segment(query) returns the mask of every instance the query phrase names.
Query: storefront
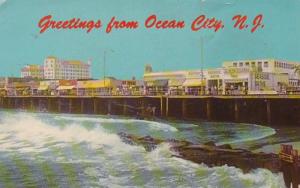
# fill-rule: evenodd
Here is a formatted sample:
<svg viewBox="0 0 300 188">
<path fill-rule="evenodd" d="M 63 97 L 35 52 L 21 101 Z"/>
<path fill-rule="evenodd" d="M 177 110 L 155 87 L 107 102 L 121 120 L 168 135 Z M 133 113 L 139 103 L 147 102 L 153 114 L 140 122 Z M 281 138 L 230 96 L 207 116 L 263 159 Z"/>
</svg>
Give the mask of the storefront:
<svg viewBox="0 0 300 188">
<path fill-rule="evenodd" d="M 106 79 L 104 80 L 94 80 L 82 81 L 78 81 L 77 86 L 77 95 L 82 96 L 93 96 L 110 95 L 115 95 L 116 93 L 116 85 L 115 85 L 113 80 L 111 79 Z"/>
<path fill-rule="evenodd" d="M 168 90 L 169 88 L 168 93 L 170 95 L 183 95 L 184 91 L 183 86 L 183 82 L 184 84 L 185 79 L 172 79 L 168 81 Z"/>
<path fill-rule="evenodd" d="M 29 85 L 27 84 L 29 83 L 23 82 L 12 82 L 7 85 L 7 94 L 10 96 L 27 96 L 31 95 L 31 89 Z"/>
<path fill-rule="evenodd" d="M 194 78 L 196 79 L 186 79 L 183 83 L 184 91 L 185 95 L 205 95 L 205 80 L 203 79 L 198 79 Z"/>
<path fill-rule="evenodd" d="M 207 82 L 206 86 L 207 94 L 212 95 L 222 95 L 223 91 L 223 69 L 212 69 L 207 71 Z"/>
<path fill-rule="evenodd" d="M 63 96 L 68 95 L 66 96 L 72 95 L 76 95 L 76 89 L 77 81 L 75 80 L 59 80 L 59 85 L 56 89 L 58 93 L 58 95 Z"/>
<path fill-rule="evenodd" d="M 152 95 L 154 96 L 159 95 L 163 95 L 167 94 L 168 90 L 168 80 L 153 80 L 155 81 L 150 81 L 146 82 L 146 94 L 148 95 Z"/>
<path fill-rule="evenodd" d="M 117 87 L 117 95 L 143 95 L 144 87 L 144 81 L 140 80 L 122 80 L 121 83 L 121 87 Z"/>
<path fill-rule="evenodd" d="M 224 80 L 225 88 L 225 95 L 244 95 L 248 93 L 248 79 L 226 79 Z"/>
</svg>

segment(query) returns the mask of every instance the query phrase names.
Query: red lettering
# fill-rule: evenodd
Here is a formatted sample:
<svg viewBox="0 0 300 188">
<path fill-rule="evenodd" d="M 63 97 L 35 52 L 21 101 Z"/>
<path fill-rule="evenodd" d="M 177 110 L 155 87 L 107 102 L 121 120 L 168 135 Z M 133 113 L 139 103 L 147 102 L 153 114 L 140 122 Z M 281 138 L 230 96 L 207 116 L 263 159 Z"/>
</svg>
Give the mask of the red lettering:
<svg viewBox="0 0 300 188">
<path fill-rule="evenodd" d="M 263 16 L 264 15 L 260 14 L 258 15 L 254 18 L 253 23 L 254 26 L 251 30 L 252 33 L 256 31 L 259 26 L 261 26 L 263 29 L 264 25 L 262 23 Z"/>
<path fill-rule="evenodd" d="M 216 32 L 220 29 L 224 28 L 223 22 L 214 18 L 206 18 L 205 15 L 200 15 L 193 21 L 191 27 L 192 31 L 197 31 L 201 29 L 214 29 L 215 33 Z"/>
<path fill-rule="evenodd" d="M 121 21 L 116 21 L 114 16 L 113 18 L 112 16 L 112 18 L 107 26 L 106 31 L 106 33 L 110 33 L 111 32 L 113 28 L 118 29 L 134 29 L 138 28 L 138 22 L 136 21 L 128 21 L 128 22 L 123 20 Z"/>
<path fill-rule="evenodd" d="M 63 21 L 62 23 L 62 21 L 58 21 L 57 23 L 56 21 L 55 28 L 60 29 L 62 26 Z"/>
<path fill-rule="evenodd" d="M 156 15 L 152 15 L 148 17 L 145 22 L 145 27 L 147 28 L 151 28 L 155 27 L 157 29 L 181 29 L 185 27 L 185 23 L 184 21 L 168 20 L 157 20 L 157 19 Z"/>
<path fill-rule="evenodd" d="M 248 27 L 248 25 L 246 25 L 247 17 L 248 16 L 245 16 L 237 15 L 233 17 L 232 20 L 235 21 L 236 21 L 234 25 L 234 29 L 235 28 L 239 27 L 237 28 L 241 30 L 244 29 L 246 27 Z"/>
<path fill-rule="evenodd" d="M 44 16 L 40 21 L 39 20 L 38 27 L 41 28 L 40 33 L 42 33 L 46 31 L 50 26 L 50 21 L 52 17 L 51 15 L 46 15 L 48 16 Z"/>
<path fill-rule="evenodd" d="M 150 28 L 153 27 L 156 22 L 156 15 L 151 15 L 151 16 L 147 18 L 145 22 L 145 26 L 146 28 Z"/>
</svg>

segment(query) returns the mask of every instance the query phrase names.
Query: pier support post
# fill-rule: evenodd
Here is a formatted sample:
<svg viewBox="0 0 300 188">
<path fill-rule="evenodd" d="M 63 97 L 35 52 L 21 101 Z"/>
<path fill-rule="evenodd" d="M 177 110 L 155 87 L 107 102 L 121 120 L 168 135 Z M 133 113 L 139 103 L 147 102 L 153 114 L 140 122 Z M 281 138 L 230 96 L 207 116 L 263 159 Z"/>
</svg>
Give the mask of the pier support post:
<svg viewBox="0 0 300 188">
<path fill-rule="evenodd" d="M 108 114 L 111 114 L 112 107 L 111 100 L 109 98 L 108 101 L 106 102 L 108 102 L 107 106 L 107 110 Z"/>
<path fill-rule="evenodd" d="M 19 98 L 14 98 L 14 104 L 13 108 L 19 108 L 18 103 Z"/>
<path fill-rule="evenodd" d="M 234 119 L 237 123 L 239 120 L 239 101 L 238 100 L 234 100 Z"/>
<path fill-rule="evenodd" d="M 51 98 L 47 98 L 47 111 L 51 111 Z"/>
<path fill-rule="evenodd" d="M 207 97 L 206 104 L 206 117 L 209 122 L 211 119 L 211 100 L 208 98 Z"/>
<path fill-rule="evenodd" d="M 22 109 L 26 109 L 25 106 L 25 98 L 22 98 Z"/>
<path fill-rule="evenodd" d="M 34 99 L 32 97 L 30 100 L 30 110 L 34 110 Z"/>
<path fill-rule="evenodd" d="M 40 97 L 38 100 L 38 110 L 42 110 L 42 109 L 41 106 L 42 108 L 42 103 Z"/>
<path fill-rule="evenodd" d="M 146 112 L 145 103 L 145 98 L 141 98 L 140 101 L 141 99 L 140 103 L 141 107 L 140 105 L 141 112 L 140 112 L 142 116 L 145 116 Z"/>
<path fill-rule="evenodd" d="M 267 116 L 267 122 L 270 126 L 271 122 L 271 101 L 270 100 L 266 100 L 266 104 Z"/>
<path fill-rule="evenodd" d="M 83 113 L 84 113 L 84 99 L 82 98 L 80 102 L 80 112 Z"/>
<path fill-rule="evenodd" d="M 160 114 L 162 118 L 163 116 L 163 110 L 164 106 L 163 105 L 163 96 L 161 96 L 160 99 Z"/>
<path fill-rule="evenodd" d="M 97 98 L 94 98 L 93 101 L 93 110 L 94 114 L 97 114 L 98 112 L 98 105 Z"/>
<path fill-rule="evenodd" d="M 182 99 L 182 118 L 186 118 L 187 114 L 187 99 Z"/>
<path fill-rule="evenodd" d="M 170 116 L 169 115 L 169 99 L 167 95 L 166 100 L 166 117 Z"/>
<path fill-rule="evenodd" d="M 61 113 L 62 109 L 61 110 L 62 106 L 62 99 L 60 98 L 58 98 L 58 112 Z"/>
<path fill-rule="evenodd" d="M 68 108 L 69 113 L 72 113 L 72 106 L 73 106 L 72 102 L 73 102 L 71 98 L 69 100 L 69 107 L 68 105 L 69 109 Z"/>
<path fill-rule="evenodd" d="M 125 99 L 123 99 L 123 115 L 127 115 L 127 100 Z"/>
</svg>

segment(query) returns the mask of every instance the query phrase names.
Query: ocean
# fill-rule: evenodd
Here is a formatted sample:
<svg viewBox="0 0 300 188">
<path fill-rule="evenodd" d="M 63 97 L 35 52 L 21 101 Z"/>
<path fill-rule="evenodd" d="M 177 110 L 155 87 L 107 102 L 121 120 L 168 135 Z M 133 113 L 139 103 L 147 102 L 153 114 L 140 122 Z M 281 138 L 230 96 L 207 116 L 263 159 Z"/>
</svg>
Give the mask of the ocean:
<svg viewBox="0 0 300 188">
<path fill-rule="evenodd" d="M 252 148 L 257 150 L 265 148 L 272 151 L 265 143 L 275 139 L 277 130 L 272 128 L 258 125 L 225 123 L 202 122 L 197 124 L 180 122 L 171 122 L 165 121 L 155 122 L 143 120 L 129 119 L 124 117 L 106 116 L 36 113 L 1 110 L 0 115 L 0 187 L 108 187 L 180 187 L 227 188 L 240 187 L 273 188 L 284 187 L 282 174 L 275 174 L 265 169 L 257 169 L 245 174 L 239 168 L 224 166 L 210 168 L 203 164 L 198 164 L 178 158 L 173 157 L 168 144 L 161 144 L 155 150 L 148 152 L 141 146 L 129 145 L 123 142 L 116 133 L 123 132 L 140 136 L 150 136 L 163 139 L 171 138 L 203 143 L 209 141 L 214 141 L 217 145 L 228 143 L 235 146 Z"/>
</svg>

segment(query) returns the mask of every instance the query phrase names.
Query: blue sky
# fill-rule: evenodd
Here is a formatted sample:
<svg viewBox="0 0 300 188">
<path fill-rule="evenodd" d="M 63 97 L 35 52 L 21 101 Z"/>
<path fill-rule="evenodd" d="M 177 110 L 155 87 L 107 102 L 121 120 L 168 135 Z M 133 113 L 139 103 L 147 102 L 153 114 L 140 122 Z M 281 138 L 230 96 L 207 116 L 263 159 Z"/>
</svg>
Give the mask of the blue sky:
<svg viewBox="0 0 300 188">
<path fill-rule="evenodd" d="M 94 78 L 102 77 L 103 53 L 104 49 L 111 49 L 115 52 L 107 52 L 107 73 L 121 79 L 127 79 L 133 76 L 141 79 L 145 64 L 151 64 L 156 71 L 200 69 L 201 53 L 200 37 L 204 37 L 204 67 L 220 67 L 224 60 L 231 60 L 261 58 L 275 58 L 285 60 L 300 61 L 300 0 L 184 0 L 56 0 L 0 0 L 0 75 L 7 76 L 19 76 L 20 67 L 27 64 L 42 64 L 45 57 L 52 55 L 65 59 L 92 60 L 92 73 Z M 114 31 L 110 34 L 106 34 L 103 28 L 91 32 L 87 34 L 85 30 L 54 30 L 39 34 L 38 22 L 44 16 L 50 14 L 57 20 L 66 20 L 74 17 L 86 20 L 101 20 L 105 26 L 113 15 L 118 19 L 133 20 L 139 21 L 141 27 L 131 31 L 124 30 Z M 186 28 L 182 30 L 161 30 L 145 29 L 143 25 L 146 18 L 152 14 L 156 14 L 160 19 L 177 19 L 186 21 Z M 241 31 L 234 29 L 231 19 L 236 14 L 248 15 L 249 19 L 253 19 L 258 14 L 263 14 L 265 27 L 252 34 L 249 30 Z M 225 25 L 223 30 L 216 32 L 203 30 L 196 32 L 192 32 L 189 26 L 193 20 L 201 14 L 223 20 Z"/>
</svg>

